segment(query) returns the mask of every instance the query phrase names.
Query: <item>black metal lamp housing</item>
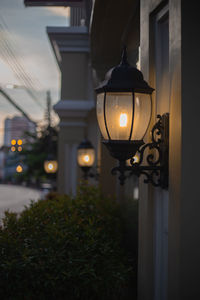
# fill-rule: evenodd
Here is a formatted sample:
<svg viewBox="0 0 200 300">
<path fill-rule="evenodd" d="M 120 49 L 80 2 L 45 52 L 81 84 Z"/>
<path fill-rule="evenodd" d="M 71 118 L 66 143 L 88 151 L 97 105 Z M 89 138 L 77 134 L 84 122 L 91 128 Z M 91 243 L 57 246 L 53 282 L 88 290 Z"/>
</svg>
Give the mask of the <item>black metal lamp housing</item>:
<svg viewBox="0 0 200 300">
<path fill-rule="evenodd" d="M 77 160 L 78 164 L 81 168 L 84 173 L 84 179 L 87 179 L 89 175 L 89 172 L 94 163 L 95 159 L 95 151 L 93 146 L 92 146 L 91 142 L 86 139 L 83 141 L 82 141 L 78 147 L 77 152 Z"/>
<path fill-rule="evenodd" d="M 102 135 L 104 139 L 103 142 L 107 147 L 113 157 L 119 160 L 119 167 L 113 169 L 112 173 L 120 172 L 120 183 L 123 184 L 126 177 L 124 174 L 125 171 L 131 171 L 135 170 L 136 175 L 144 174 L 144 170 L 139 171 L 139 166 L 142 162 L 137 163 L 132 160 L 132 167 L 127 167 L 125 161 L 128 159 L 132 159 L 136 153 L 141 151 L 142 147 L 145 147 L 143 139 L 149 126 L 152 112 L 152 103 L 151 96 L 154 89 L 150 87 L 146 81 L 144 80 L 142 72 L 129 64 L 127 60 L 126 48 L 124 48 L 120 64 L 107 72 L 105 79 L 96 89 L 97 97 L 97 119 Z M 153 142 L 157 142 L 155 138 Z"/>
</svg>

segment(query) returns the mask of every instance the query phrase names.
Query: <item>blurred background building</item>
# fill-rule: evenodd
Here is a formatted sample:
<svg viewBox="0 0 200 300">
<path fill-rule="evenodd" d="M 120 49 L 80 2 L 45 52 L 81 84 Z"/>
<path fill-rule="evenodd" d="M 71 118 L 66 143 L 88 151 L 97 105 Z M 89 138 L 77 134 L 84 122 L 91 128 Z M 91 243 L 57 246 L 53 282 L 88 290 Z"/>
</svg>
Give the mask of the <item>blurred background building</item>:
<svg viewBox="0 0 200 300">
<path fill-rule="evenodd" d="M 4 124 L 4 146 L 10 146 L 13 139 L 15 140 L 19 140 L 19 139 L 23 140 L 26 132 L 35 133 L 36 133 L 36 124 L 35 124 L 32 122 L 31 122 L 24 117 L 22 116 L 15 116 L 11 118 L 6 118 Z"/>
</svg>

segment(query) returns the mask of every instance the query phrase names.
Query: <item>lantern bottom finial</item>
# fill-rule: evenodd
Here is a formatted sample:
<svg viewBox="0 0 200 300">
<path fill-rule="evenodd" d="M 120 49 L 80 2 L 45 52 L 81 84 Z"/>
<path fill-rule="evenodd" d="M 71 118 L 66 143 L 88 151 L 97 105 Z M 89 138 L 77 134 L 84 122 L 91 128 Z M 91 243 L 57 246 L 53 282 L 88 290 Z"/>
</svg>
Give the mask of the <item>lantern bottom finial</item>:
<svg viewBox="0 0 200 300">
<path fill-rule="evenodd" d="M 133 141 L 114 140 L 103 140 L 103 144 L 106 146 L 110 153 L 112 157 L 119 160 L 120 161 L 125 161 L 132 158 L 143 144 L 144 144 L 143 140 Z"/>
</svg>

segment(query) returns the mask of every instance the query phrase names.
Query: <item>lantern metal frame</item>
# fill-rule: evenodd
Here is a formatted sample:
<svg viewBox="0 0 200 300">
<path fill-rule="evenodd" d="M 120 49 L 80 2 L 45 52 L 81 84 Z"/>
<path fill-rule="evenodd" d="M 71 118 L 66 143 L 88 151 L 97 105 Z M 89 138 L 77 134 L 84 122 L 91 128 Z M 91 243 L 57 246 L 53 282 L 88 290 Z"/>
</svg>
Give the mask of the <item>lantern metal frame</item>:
<svg viewBox="0 0 200 300">
<path fill-rule="evenodd" d="M 126 178 L 127 178 L 131 175 L 135 175 L 139 177 L 141 175 L 145 175 L 144 183 L 150 183 L 156 187 L 160 187 L 164 189 L 168 189 L 168 160 L 169 138 L 169 114 L 168 113 L 161 115 L 157 115 L 158 120 L 155 124 L 152 129 L 151 136 L 152 142 L 145 144 L 140 147 L 135 151 L 135 147 L 133 145 L 132 152 L 132 157 L 130 160 L 131 167 L 126 165 L 126 161 L 122 155 L 121 160 L 119 157 L 119 166 L 112 169 L 111 173 L 114 175 L 118 172 L 120 173 L 119 178 L 121 186 L 124 184 Z M 144 153 L 147 148 L 152 151 L 146 157 L 146 164 L 144 164 Z M 127 148 L 121 143 L 118 149 L 120 154 L 120 149 L 125 153 Z M 134 162 L 134 155 L 137 153 L 139 157 L 139 162 Z M 129 145 L 129 150 L 131 153 L 131 145 Z M 124 174 L 128 171 L 128 175 Z"/>
<path fill-rule="evenodd" d="M 112 169 L 111 173 L 114 175 L 118 172 L 120 173 L 119 178 L 121 186 L 124 184 L 126 178 L 134 174 L 138 176 L 142 175 L 146 175 L 145 183 L 150 183 L 154 186 L 167 189 L 168 185 L 168 159 L 169 137 L 169 114 L 167 113 L 162 116 L 158 115 L 158 120 L 152 129 L 152 142 L 145 144 L 143 140 L 131 140 L 133 125 L 133 120 L 134 116 L 132 116 L 132 124 L 129 139 L 127 140 L 111 140 L 107 125 L 105 109 L 106 105 L 106 92 L 131 92 L 133 96 L 132 98 L 134 103 L 134 93 L 148 94 L 150 98 L 154 89 L 150 87 L 146 81 L 144 80 L 142 72 L 128 64 L 127 57 L 126 48 L 124 48 L 120 64 L 107 72 L 105 79 L 95 90 L 97 94 L 104 93 L 104 118 L 105 126 L 108 137 L 108 139 L 103 139 L 103 143 L 108 149 L 111 155 L 112 156 L 119 161 L 119 166 Z M 147 165 L 144 165 L 144 153 L 147 148 L 151 149 L 151 153 L 147 155 L 146 160 Z M 139 155 L 139 162 L 134 162 L 133 158 L 137 151 Z M 130 159 L 131 166 L 126 166 L 126 160 Z M 153 153 L 153 148 L 157 154 Z M 146 131 L 147 131 L 149 126 L 148 124 Z M 128 172 L 128 176 L 124 173 Z"/>
<path fill-rule="evenodd" d="M 91 169 L 94 168 L 92 164 L 92 166 L 82 166 L 78 163 L 79 166 L 83 172 L 83 178 L 84 180 L 88 180 L 89 176 L 91 178 L 95 178 L 93 179 L 98 180 L 99 176 L 99 173 L 97 172 L 91 172 Z M 84 149 L 91 149 L 95 150 L 91 143 L 88 139 L 84 139 L 79 145 L 77 149 L 77 150 Z M 78 150 L 77 153 L 78 155 Z"/>
</svg>

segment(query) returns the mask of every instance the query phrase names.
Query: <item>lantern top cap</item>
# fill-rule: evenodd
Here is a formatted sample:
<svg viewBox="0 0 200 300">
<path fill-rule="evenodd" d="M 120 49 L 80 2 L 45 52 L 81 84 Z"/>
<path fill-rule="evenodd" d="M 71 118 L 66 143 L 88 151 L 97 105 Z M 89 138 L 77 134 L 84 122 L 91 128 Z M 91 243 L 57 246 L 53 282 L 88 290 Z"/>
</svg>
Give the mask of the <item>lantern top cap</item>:
<svg viewBox="0 0 200 300">
<path fill-rule="evenodd" d="M 46 157 L 45 161 L 52 161 L 56 160 L 55 155 L 51 153 L 48 153 L 47 157 Z"/>
<path fill-rule="evenodd" d="M 79 144 L 78 149 L 78 150 L 81 149 L 94 149 L 94 148 L 89 140 L 85 139 Z"/>
<path fill-rule="evenodd" d="M 122 56 L 121 60 L 120 65 L 129 65 L 127 57 L 127 49 L 125 45 L 122 52 Z"/>
<path fill-rule="evenodd" d="M 146 81 L 144 80 L 142 72 L 128 63 L 126 47 L 124 47 L 122 54 L 122 58 L 120 64 L 112 68 L 106 73 L 105 80 L 95 89 L 97 93 L 108 92 L 136 92 L 150 94 L 154 91 L 154 89 L 150 87 Z"/>
</svg>

